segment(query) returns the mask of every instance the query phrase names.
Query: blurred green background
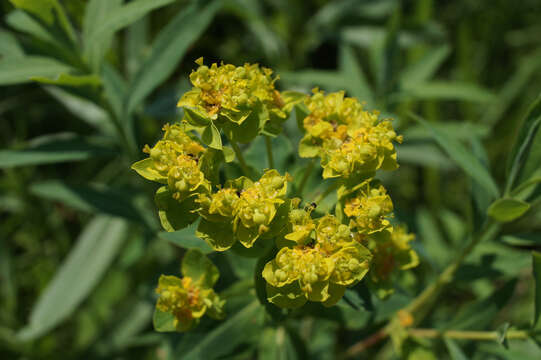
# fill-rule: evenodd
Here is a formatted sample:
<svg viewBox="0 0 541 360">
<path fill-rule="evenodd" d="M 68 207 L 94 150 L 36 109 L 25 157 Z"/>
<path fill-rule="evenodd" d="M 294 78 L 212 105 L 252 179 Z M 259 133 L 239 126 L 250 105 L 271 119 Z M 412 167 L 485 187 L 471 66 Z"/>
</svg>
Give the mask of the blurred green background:
<svg viewBox="0 0 541 360">
<path fill-rule="evenodd" d="M 1 1 L 0 31 L 0 358 L 227 359 L 333 359 L 354 343 L 372 334 L 396 311 L 413 299 L 450 261 L 482 220 L 475 207 L 487 201 L 479 196 L 472 202 L 476 186 L 435 143 L 430 133 L 407 116 L 413 111 L 467 147 L 490 172 L 498 184 L 504 184 L 506 164 L 523 115 L 541 89 L 541 4 L 540 0 L 419 1 L 377 0 L 279 0 L 169 1 L 123 0 Z M 358 290 L 331 310 L 309 305 L 279 324 L 267 319 L 249 289 L 255 263 L 233 254 L 211 254 L 223 273 L 217 288 L 229 295 L 228 319 L 222 323 L 206 319 L 193 333 L 165 335 L 153 332 L 151 320 L 155 297 L 153 291 L 160 273 L 176 274 L 184 250 L 174 244 L 190 233 L 167 234 L 160 231 L 152 198 L 155 188 L 128 168 L 132 162 L 143 157 L 142 146 L 157 141 L 163 124 L 181 119 L 175 103 L 189 87 L 188 75 L 201 55 L 207 64 L 221 61 L 238 65 L 252 61 L 273 69 L 280 77 L 277 87 L 308 92 L 316 86 L 327 91 L 343 90 L 390 118 L 405 142 L 398 146 L 399 170 L 381 176 L 394 201 L 396 217 L 418 235 L 414 246 L 421 256 L 421 266 L 397 280 L 395 295 L 383 302 Z M 538 209 L 519 221 L 509 224 L 495 241 L 481 244 L 460 271 L 422 327 L 493 331 L 506 323 L 519 327 L 531 322 L 533 292 L 530 250 L 540 248 L 541 213 Z M 425 341 L 412 342 L 404 356 L 416 359 L 540 359 L 541 353 L 533 341 L 512 341 L 509 350 L 494 342 Z M 298 180 L 306 162 L 295 161 L 294 153 L 301 135 L 294 121 L 289 121 L 283 134 L 274 140 L 279 171 L 289 171 Z M 263 143 L 257 142 L 244 149 L 252 167 L 266 167 Z M 393 358 L 387 346 L 381 344 L 362 353 L 361 358 Z M 539 174 L 541 151 L 536 152 L 526 175 Z M 322 190 L 316 175 L 308 184 L 312 195 Z M 223 170 L 234 175 L 235 168 Z"/>
</svg>

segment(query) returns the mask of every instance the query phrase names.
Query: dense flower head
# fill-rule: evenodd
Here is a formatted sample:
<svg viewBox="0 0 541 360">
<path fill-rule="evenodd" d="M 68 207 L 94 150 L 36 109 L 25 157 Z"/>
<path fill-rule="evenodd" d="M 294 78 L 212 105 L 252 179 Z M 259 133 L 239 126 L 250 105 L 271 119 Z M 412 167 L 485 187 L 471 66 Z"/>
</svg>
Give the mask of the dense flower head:
<svg viewBox="0 0 541 360">
<path fill-rule="evenodd" d="M 194 89 L 184 94 L 177 106 L 198 108 L 212 120 L 217 120 L 220 116 L 234 123 L 242 124 L 256 107 L 263 107 L 267 110 L 283 118 L 287 115 L 281 110 L 284 105 L 279 92 L 275 88 L 274 84 L 277 78 L 273 78 L 271 69 L 261 67 L 257 64 L 246 64 L 237 67 L 231 64 L 221 64 L 213 63 L 210 67 L 203 64 L 203 59 L 201 58 L 196 61 L 199 67 L 190 74 L 190 80 Z"/>
<path fill-rule="evenodd" d="M 419 258 L 409 244 L 413 238 L 405 229 L 391 225 L 393 203 L 385 188 L 374 178 L 377 170 L 394 170 L 398 167 L 394 143 L 403 141 L 393 129 L 391 121 L 381 118 L 377 111 L 366 111 L 356 98 L 345 97 L 344 91 L 326 94 L 314 88 L 312 96 L 295 92 L 277 92 L 272 71 L 255 64 L 237 66 L 226 64 L 204 66 L 202 58 L 197 60 L 198 68 L 191 73 L 190 78 L 193 88 L 182 96 L 178 103 L 183 109 L 183 118 L 179 124 L 163 126 L 163 137 L 152 147 L 146 145 L 144 150 L 149 156 L 131 166 L 143 177 L 162 184 L 155 196 L 159 219 L 166 231 L 178 231 L 199 220 L 195 234 L 217 252 L 231 249 L 241 256 L 258 257 L 264 266 L 262 275 L 266 282 L 267 300 L 281 308 L 294 308 L 311 301 L 330 306 L 342 299 L 346 289 L 366 278 L 366 282 L 380 293 L 388 294 L 393 273 L 416 266 Z M 316 202 L 300 208 L 301 198 L 288 198 L 288 182 L 292 181 L 290 174 L 281 175 L 276 169 L 267 169 L 258 174 L 242 156 L 242 144 L 251 142 L 258 135 L 272 136 L 280 134 L 283 122 L 293 110 L 304 135 L 299 145 L 299 156 L 304 157 L 320 157 L 323 178 L 335 178 L 319 199 L 336 190 L 337 202 L 335 209 L 325 207 L 325 215 L 315 218 Z M 156 290 L 159 295 L 156 307 L 160 331 L 184 331 L 194 326 L 204 314 L 217 318 L 222 317 L 222 302 L 212 288 L 219 275 L 218 270 L 203 254 L 189 250 L 184 258 L 182 268 L 183 278 L 163 275 Z M 245 175 L 232 179 L 223 177 L 240 168 Z M 236 158 L 240 167 L 221 167 Z M 168 321 L 170 326 L 161 326 Z"/>
<path fill-rule="evenodd" d="M 394 140 L 399 142 L 403 139 L 395 133 L 390 120 L 380 120 L 378 112 L 371 112 L 365 111 L 360 103 L 354 98 L 344 97 L 344 92 L 331 93 L 325 96 L 323 92 L 315 89 L 312 97 L 305 101 L 310 112 L 303 121 L 303 126 L 306 133 L 300 143 L 299 152 L 302 157 L 312 157 L 319 156 L 324 170 L 323 177 L 327 178 L 342 177 L 348 179 L 370 174 L 379 169 L 392 170 L 397 167 L 396 154 L 393 144 Z"/>
<path fill-rule="evenodd" d="M 350 220 L 350 226 L 355 228 L 359 233 L 368 234 L 384 230 L 390 226 L 389 218 L 393 210 L 393 206 L 392 201 L 385 188 L 381 185 L 372 185 L 370 179 L 360 184 L 355 192 L 346 197 L 344 209 L 344 213 Z"/>
<path fill-rule="evenodd" d="M 335 304 L 342 296 L 346 286 L 350 286 L 361 280 L 368 271 L 371 258 L 370 252 L 362 245 L 358 241 L 347 225 L 342 224 L 333 215 L 327 215 L 319 219 L 313 221 L 318 223 L 313 233 L 312 241 L 306 243 L 304 237 L 294 237 L 302 240 L 294 245 L 281 248 L 274 259 L 267 263 L 263 271 L 263 276 L 268 284 L 268 291 L 275 294 L 269 300 L 283 307 L 295 307 L 300 306 L 308 300 L 320 302 L 328 306 Z M 294 218 L 300 218 L 304 226 L 312 224 L 308 221 L 299 212 Z M 303 232 L 308 230 L 303 228 Z"/>
<path fill-rule="evenodd" d="M 381 293 L 380 295 L 385 296 L 392 293 L 391 282 L 391 276 L 397 272 L 407 270 L 416 267 L 419 263 L 419 259 L 417 253 L 411 247 L 410 242 L 415 238 L 414 234 L 408 233 L 404 226 L 397 226 L 365 238 L 365 242 L 374 255 L 373 264 L 370 273 L 370 279 L 374 287 Z"/>
<path fill-rule="evenodd" d="M 176 331 L 185 331 L 190 329 L 196 325 L 201 317 L 206 314 L 214 318 L 219 319 L 223 317 L 223 312 L 222 308 L 224 303 L 213 290 L 212 286 L 218 278 L 218 270 L 203 254 L 198 251 L 192 250 L 187 253 L 183 259 L 182 270 L 185 276 L 181 278 L 169 275 L 161 275 L 156 290 L 159 297 L 156 304 L 156 311 L 167 314 L 172 315 L 172 325 Z M 199 269 L 194 268 L 194 263 L 203 268 Z"/>
</svg>

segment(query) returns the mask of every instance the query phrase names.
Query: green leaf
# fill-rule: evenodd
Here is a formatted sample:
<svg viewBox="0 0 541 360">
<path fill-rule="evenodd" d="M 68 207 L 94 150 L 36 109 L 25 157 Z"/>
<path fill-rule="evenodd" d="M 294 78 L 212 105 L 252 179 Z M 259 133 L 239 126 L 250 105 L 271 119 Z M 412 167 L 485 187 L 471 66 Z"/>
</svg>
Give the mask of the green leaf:
<svg viewBox="0 0 541 360">
<path fill-rule="evenodd" d="M 416 84 L 425 82 L 434 76 L 437 70 L 443 63 L 450 53 L 451 48 L 447 45 L 443 45 L 441 46 L 430 50 L 420 59 L 412 64 L 402 71 L 400 79 L 401 83 L 406 87 L 412 87 Z"/>
<path fill-rule="evenodd" d="M 200 250 L 191 249 L 186 252 L 183 258 L 181 268 L 182 275 L 192 278 L 193 281 L 200 284 L 206 288 L 212 288 L 217 281 L 220 275 L 217 268 Z"/>
<path fill-rule="evenodd" d="M 196 232 L 196 236 L 204 240 L 216 251 L 224 251 L 228 249 L 235 243 L 236 239 L 232 228 L 232 224 L 223 222 L 217 223 L 208 221 L 202 218 L 200 222 Z"/>
<path fill-rule="evenodd" d="M 199 38 L 214 16 L 221 6 L 221 1 L 214 1 L 203 7 L 199 6 L 195 3 L 186 8 L 178 14 L 161 30 L 153 44 L 150 55 L 136 75 L 126 102 L 126 110 L 127 114 L 131 114 L 136 107 L 160 84 L 169 77 L 192 43 Z M 146 2 L 151 3 L 156 3 L 159 1 L 154 0 Z M 137 3 L 142 0 L 131 3 Z"/>
<path fill-rule="evenodd" d="M 90 0 L 86 6 L 84 15 L 82 36 L 83 46 L 83 55 L 88 61 L 92 69 L 96 72 L 99 70 L 101 62 L 107 50 L 111 45 L 113 38 L 114 32 L 109 32 L 104 34 L 99 41 L 90 42 L 94 35 L 94 32 L 99 29 L 102 21 L 111 13 L 118 9 L 122 6 L 123 0 Z"/>
<path fill-rule="evenodd" d="M 29 12 L 43 20 L 43 21 L 49 25 L 52 25 L 54 21 L 54 15 L 53 11 L 55 7 L 56 0 L 10 0 L 11 3 L 16 7 L 24 10 Z"/>
<path fill-rule="evenodd" d="M 182 201 L 178 201 L 172 198 L 172 194 L 167 186 L 162 186 L 157 191 L 155 197 L 155 201 L 158 208 L 158 214 L 163 228 L 169 232 L 177 231 L 183 229 L 197 220 L 198 216 L 197 212 L 191 212 L 198 206 L 195 202 L 195 197 L 191 197 L 187 198 Z"/>
<path fill-rule="evenodd" d="M 215 359 L 232 351 L 240 344 L 244 342 L 248 334 L 255 334 L 261 331 L 263 320 L 263 313 L 262 308 L 257 302 L 253 302 L 234 315 L 229 317 L 226 321 L 209 332 L 207 332 L 203 339 L 194 346 L 190 347 L 189 351 L 182 354 L 182 360 Z"/>
<path fill-rule="evenodd" d="M 80 210 L 95 213 L 103 213 L 115 216 L 120 216 L 138 223 L 146 223 L 133 203 L 134 197 L 132 192 L 127 192 L 101 185 L 72 185 L 56 180 L 51 180 L 32 184 L 29 189 L 33 194 L 49 200 L 57 201 Z"/>
<path fill-rule="evenodd" d="M 115 130 L 111 121 L 107 113 L 101 108 L 89 100 L 82 97 L 76 96 L 55 86 L 45 86 L 44 90 L 48 93 L 61 104 L 71 113 L 77 118 L 79 118 L 88 124 L 96 128 L 104 134 L 114 136 L 115 134 Z"/>
<path fill-rule="evenodd" d="M 468 360 L 468 358 L 464 353 L 461 348 L 457 345 L 455 341 L 451 339 L 445 338 L 444 341 L 449 353 L 451 360 Z"/>
<path fill-rule="evenodd" d="M 513 186 L 518 175 L 522 168 L 526 165 L 526 161 L 533 145 L 534 145 L 534 140 L 541 124 L 541 94 L 538 97 L 530 107 L 528 112 L 522 123 L 522 125 L 510 155 L 511 162 L 509 163 L 508 170 L 508 177 L 506 183 L 506 193 L 510 191 Z M 533 166 L 527 166 L 538 170 L 538 164 L 534 164 Z M 537 146 L 541 145 L 541 141 L 537 141 Z M 535 156 L 532 160 L 536 161 Z"/>
<path fill-rule="evenodd" d="M 464 145 L 444 132 L 439 130 L 431 124 L 423 119 L 413 114 L 409 114 L 412 118 L 423 125 L 431 131 L 434 139 L 457 164 L 488 193 L 494 198 L 499 197 L 499 191 L 496 184 L 484 166 L 468 151 Z"/>
<path fill-rule="evenodd" d="M 114 67 L 107 63 L 106 62 L 102 68 L 101 77 L 106 98 L 110 104 L 117 118 L 122 120 L 125 123 L 129 121 L 123 117 L 123 102 L 127 92 L 127 86 L 126 82 L 122 77 L 122 76 Z"/>
<path fill-rule="evenodd" d="M 199 250 L 204 254 L 208 254 L 214 251 L 206 242 L 194 235 L 198 225 L 198 223 L 196 222 L 181 230 L 172 232 L 159 232 L 158 237 L 167 241 L 175 245 L 185 249 L 195 249 Z"/>
<path fill-rule="evenodd" d="M 127 223 L 122 220 L 103 216 L 99 216 L 93 219 L 85 228 L 78 238 L 76 243 L 48 286 L 42 293 L 31 311 L 29 323 L 17 335 L 23 342 L 40 337 L 48 332 L 70 316 L 98 283 L 114 259 L 126 237 L 128 230 Z"/>
<path fill-rule="evenodd" d="M 26 34 L 30 35 L 34 38 L 53 46 L 56 50 L 63 49 L 64 43 L 58 38 L 42 23 L 24 11 L 20 10 L 14 10 L 7 15 L 5 19 L 7 24 L 12 28 Z"/>
<path fill-rule="evenodd" d="M 503 222 L 509 222 L 514 220 L 522 216 L 530 207 L 528 203 L 521 200 L 516 199 L 512 198 L 502 198 L 497 200 L 490 205 L 488 209 L 488 215 L 498 221 Z"/>
<path fill-rule="evenodd" d="M 369 106 L 373 106 L 375 105 L 371 88 L 352 48 L 347 45 L 340 46 L 339 61 L 339 68 L 342 74 L 344 74 L 344 79 L 348 79 L 348 83 L 343 85 L 349 90 L 351 96 L 357 97 L 360 102 L 366 101 Z"/>
<path fill-rule="evenodd" d="M 29 79 L 45 84 L 77 87 L 78 86 L 91 86 L 96 87 L 101 85 L 101 80 L 99 76 L 95 75 L 73 75 L 65 73 L 61 73 L 54 76 L 33 76 Z"/>
<path fill-rule="evenodd" d="M 497 340 L 503 347 L 507 349 L 508 348 L 507 333 L 509 329 L 510 325 L 507 321 L 506 323 L 505 323 L 498 327 L 497 331 L 498 335 L 498 339 Z"/>
<path fill-rule="evenodd" d="M 113 149 L 96 144 L 84 138 L 77 137 L 72 134 L 60 134 L 57 136 L 46 136 L 34 139 L 33 142 L 39 142 L 40 145 L 30 146 L 22 150 L 0 150 L 0 168 L 6 168 L 20 166 L 38 165 L 65 162 L 78 161 L 86 160 L 98 156 L 110 156 L 114 155 Z"/>
<path fill-rule="evenodd" d="M 168 312 L 163 312 L 155 308 L 153 316 L 153 322 L 154 330 L 158 332 L 173 332 L 177 331 L 175 324 L 175 317 L 172 313 Z"/>
<path fill-rule="evenodd" d="M 541 320 L 540 322 L 541 316 L 541 252 L 532 251 L 532 262 L 535 291 L 534 308 L 534 315 L 533 319 L 532 326 L 535 330 L 541 329 Z"/>
<path fill-rule="evenodd" d="M 70 66 L 55 60 L 51 58 L 35 56 L 26 56 L 28 57 L 14 58 L 8 58 L 0 61 L 0 86 L 5 85 L 10 85 L 30 82 L 32 77 L 53 77 L 71 70 Z"/>
<path fill-rule="evenodd" d="M 108 38 L 117 31 L 131 24 L 144 16 L 150 11 L 174 2 L 176 0 L 137 0 L 129 2 L 125 5 L 107 13 L 104 17 L 100 18 L 90 35 L 86 38 L 86 43 L 90 44 L 94 44 Z"/>
<path fill-rule="evenodd" d="M 454 82 L 432 81 L 431 82 L 417 83 L 409 85 L 404 84 L 404 92 L 399 96 L 410 97 L 417 100 L 456 100 L 476 102 L 488 102 L 492 101 L 496 98 L 493 93 L 474 84 Z"/>
<path fill-rule="evenodd" d="M 219 150 L 223 149 L 222 148 L 222 142 L 220 133 L 216 126 L 211 122 L 209 125 L 204 128 L 201 138 L 204 144 L 208 145 L 210 147 Z"/>
<path fill-rule="evenodd" d="M 16 37 L 10 32 L 2 30 L 0 30 L 0 59 L 13 58 L 19 58 L 24 57 L 24 52 Z"/>
<path fill-rule="evenodd" d="M 496 315 L 509 301 L 513 295 L 516 284 L 516 278 L 507 282 L 488 297 L 474 302 L 470 305 L 466 306 L 453 317 L 453 320 L 445 325 L 445 329 L 462 330 L 470 329 L 483 330 L 493 321 Z"/>
</svg>

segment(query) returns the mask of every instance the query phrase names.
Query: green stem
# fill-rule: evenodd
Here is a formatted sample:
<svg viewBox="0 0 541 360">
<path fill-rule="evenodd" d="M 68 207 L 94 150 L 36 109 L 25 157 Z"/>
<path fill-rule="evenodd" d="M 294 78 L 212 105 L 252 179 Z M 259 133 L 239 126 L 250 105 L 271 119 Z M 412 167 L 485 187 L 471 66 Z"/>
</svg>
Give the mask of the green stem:
<svg viewBox="0 0 541 360">
<path fill-rule="evenodd" d="M 434 282 L 426 288 L 405 308 L 401 311 L 411 314 L 413 317 L 412 327 L 420 323 L 429 313 L 433 305 L 447 284 L 451 283 L 456 272 L 465 259 L 481 241 L 485 241 L 494 238 L 500 229 L 500 225 L 489 220 L 483 228 L 461 252 L 459 256 L 449 265 L 443 271 Z M 376 344 L 385 339 L 390 333 L 393 327 L 399 319 L 395 316 L 386 326 L 371 336 L 352 345 L 344 354 L 345 358 L 356 356 L 367 348 Z"/>
<path fill-rule="evenodd" d="M 409 329 L 408 334 L 413 337 L 430 338 L 437 338 L 460 339 L 469 340 L 492 341 L 499 341 L 501 334 L 495 331 L 464 331 L 452 330 L 442 331 L 435 329 L 422 329 Z M 512 339 L 527 339 L 530 335 L 530 333 L 526 331 L 514 330 L 509 330 L 505 335 L 505 339 L 511 340 Z"/>
<path fill-rule="evenodd" d="M 250 172 L 248 166 L 243 156 L 240 148 L 236 142 L 231 141 L 231 145 L 239 162 L 239 164 L 245 176 L 252 178 L 249 176 Z"/>
<path fill-rule="evenodd" d="M 313 158 L 308 164 L 304 172 L 304 174 L 300 184 L 299 183 L 298 196 L 302 198 L 302 195 L 305 187 L 311 174 L 314 167 L 315 161 Z"/>
<path fill-rule="evenodd" d="M 320 203 L 323 200 L 330 194 L 334 191 L 339 187 L 341 183 L 338 181 L 336 181 L 332 184 L 322 193 L 314 200 L 316 204 Z"/>
<path fill-rule="evenodd" d="M 275 168 L 273 156 L 272 151 L 272 142 L 270 137 L 269 136 L 265 136 L 266 150 L 267 151 L 268 163 L 270 169 L 274 169 Z"/>
</svg>

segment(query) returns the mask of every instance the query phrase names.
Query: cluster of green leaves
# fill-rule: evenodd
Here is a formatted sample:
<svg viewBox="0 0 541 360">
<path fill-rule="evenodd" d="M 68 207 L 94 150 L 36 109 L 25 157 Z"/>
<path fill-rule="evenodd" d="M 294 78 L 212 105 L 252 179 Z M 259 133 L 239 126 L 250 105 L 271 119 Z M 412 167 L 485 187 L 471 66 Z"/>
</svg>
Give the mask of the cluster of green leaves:
<svg viewBox="0 0 541 360">
<path fill-rule="evenodd" d="M 540 152 L 539 107 L 532 104 L 539 95 L 541 43 L 538 34 L 541 9 L 537 0 L 516 2 L 416 0 L 405 4 L 397 0 L 274 1 L 60 0 L 3 0 L 0 34 L 0 140 L 1 193 L 0 256 L 0 355 L 9 358 L 22 355 L 37 358 L 124 357 L 205 359 L 220 358 L 329 358 L 376 332 L 450 264 L 488 219 L 498 232 L 478 244 L 463 263 L 435 307 L 428 306 L 421 327 L 442 330 L 496 331 L 502 341 L 517 328 L 535 334 L 539 326 L 541 282 L 538 250 L 540 214 L 539 157 Z M 176 232 L 160 232 L 158 220 L 150 213 L 154 189 L 135 179 L 128 169 L 144 143 L 152 143 L 161 125 L 179 118 L 175 103 L 189 85 L 181 80 L 199 56 L 235 64 L 259 62 L 276 70 L 284 87 L 307 91 L 317 84 L 326 91 L 344 90 L 392 118 L 406 142 L 398 148 L 399 170 L 382 180 L 400 206 L 395 216 L 417 234 L 415 245 L 421 264 L 414 276 L 405 275 L 396 280 L 397 292 L 384 303 L 369 294 L 361 283 L 331 310 L 313 304 L 284 316 L 260 305 L 252 289 L 254 268 L 264 266 L 232 252 L 220 258 L 209 255 L 223 271 L 215 289 L 226 299 L 227 321 L 204 319 L 193 332 L 173 337 L 152 332 L 153 290 L 161 273 L 176 274 L 184 249 L 197 248 L 208 255 L 211 249 L 194 236 L 195 226 Z M 539 359 L 540 349 L 531 340 L 489 342 L 411 337 L 403 343 L 403 358 Z M 316 170 L 305 180 L 302 175 L 310 162 L 293 162 L 292 153 L 302 136 L 288 121 L 283 135 L 272 139 L 275 168 L 292 173 L 297 189 L 304 182 L 304 198 L 315 198 L 324 190 Z M 248 166 L 258 172 L 268 166 L 263 138 L 242 149 Z M 364 351 L 368 358 L 393 358 L 387 346 L 376 345 Z M 229 178 L 240 177 L 241 169 L 230 163 L 221 174 Z M 323 215 L 336 201 L 331 195 L 317 207 Z M 532 260 L 537 285 L 532 287 Z"/>
</svg>

